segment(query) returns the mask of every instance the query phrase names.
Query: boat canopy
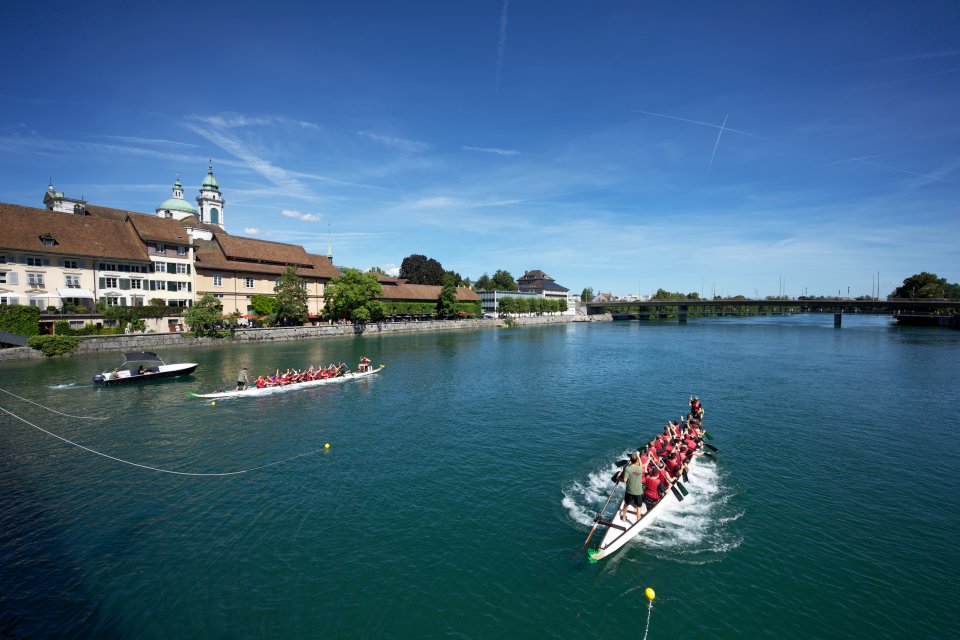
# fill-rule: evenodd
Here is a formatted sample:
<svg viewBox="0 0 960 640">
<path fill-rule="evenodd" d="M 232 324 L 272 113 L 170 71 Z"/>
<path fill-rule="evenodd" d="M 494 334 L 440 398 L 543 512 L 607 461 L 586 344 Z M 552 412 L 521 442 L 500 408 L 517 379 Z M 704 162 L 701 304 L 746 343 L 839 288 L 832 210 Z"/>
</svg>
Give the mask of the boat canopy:
<svg viewBox="0 0 960 640">
<path fill-rule="evenodd" d="M 155 353 L 151 352 L 133 352 L 129 353 L 125 353 L 124 356 L 125 361 L 130 362 L 158 362 L 163 363 L 162 359 Z"/>
</svg>

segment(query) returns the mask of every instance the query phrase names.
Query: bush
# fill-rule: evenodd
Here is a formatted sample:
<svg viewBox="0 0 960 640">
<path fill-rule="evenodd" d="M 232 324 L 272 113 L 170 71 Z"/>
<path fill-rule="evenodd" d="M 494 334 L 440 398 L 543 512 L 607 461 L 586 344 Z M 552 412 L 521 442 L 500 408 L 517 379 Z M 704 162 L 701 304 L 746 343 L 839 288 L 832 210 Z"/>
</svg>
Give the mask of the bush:
<svg viewBox="0 0 960 640">
<path fill-rule="evenodd" d="M 40 313 L 39 309 L 35 307 L 27 305 L 0 305 L 0 331 L 4 331 L 24 336 L 34 336 L 38 334 L 38 329 Z"/>
<path fill-rule="evenodd" d="M 47 357 L 72 354 L 76 352 L 80 343 L 80 339 L 74 336 L 58 335 L 45 335 L 41 336 L 33 336 L 28 341 L 28 346 L 40 351 Z"/>
</svg>

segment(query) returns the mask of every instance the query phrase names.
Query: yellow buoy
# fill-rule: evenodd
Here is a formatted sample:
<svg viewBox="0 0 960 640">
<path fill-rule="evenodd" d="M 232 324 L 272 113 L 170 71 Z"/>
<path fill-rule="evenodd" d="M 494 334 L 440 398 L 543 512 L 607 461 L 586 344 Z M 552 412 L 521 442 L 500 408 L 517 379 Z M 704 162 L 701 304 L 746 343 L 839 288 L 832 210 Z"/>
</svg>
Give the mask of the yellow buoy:
<svg viewBox="0 0 960 640">
<path fill-rule="evenodd" d="M 331 446 L 329 443 L 325 443 L 324 448 L 325 449 L 330 449 L 330 445 Z"/>
<path fill-rule="evenodd" d="M 216 406 L 216 402 L 214 401 L 213 400 L 210 404 L 210 406 Z"/>
<path fill-rule="evenodd" d="M 655 600 L 656 595 L 654 589 L 648 587 L 645 590 L 646 597 L 651 601 Z"/>
</svg>

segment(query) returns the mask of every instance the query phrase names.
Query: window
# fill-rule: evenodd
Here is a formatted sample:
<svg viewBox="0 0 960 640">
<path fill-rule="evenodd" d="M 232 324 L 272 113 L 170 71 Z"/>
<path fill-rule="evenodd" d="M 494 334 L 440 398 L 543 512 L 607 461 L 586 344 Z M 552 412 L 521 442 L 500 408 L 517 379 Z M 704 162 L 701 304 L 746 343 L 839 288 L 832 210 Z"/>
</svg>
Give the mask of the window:
<svg viewBox="0 0 960 640">
<path fill-rule="evenodd" d="M 51 247 L 56 245 L 56 240 L 50 236 L 42 238 L 42 243 L 46 246 L 51 246 Z"/>
<path fill-rule="evenodd" d="M 173 307 L 188 307 L 189 305 L 187 300 L 168 300 L 168 306 Z"/>
<path fill-rule="evenodd" d="M 178 246 L 177 249 L 177 255 L 180 256 L 186 256 L 186 247 L 182 246 Z"/>
<path fill-rule="evenodd" d="M 223 300 L 224 296 L 223 294 L 213 294 L 213 297 L 218 300 Z"/>
<path fill-rule="evenodd" d="M 48 266 L 50 260 L 38 257 L 28 256 L 26 258 L 26 264 L 29 266 Z"/>
<path fill-rule="evenodd" d="M 213 286 L 218 287 L 222 287 L 223 282 L 223 278 L 221 274 L 215 274 L 213 277 Z"/>
<path fill-rule="evenodd" d="M 220 221 L 219 216 L 219 212 L 217 208 L 210 208 L 211 215 L 210 220 L 212 224 L 219 224 Z"/>
<path fill-rule="evenodd" d="M 165 268 L 167 267 L 166 263 L 162 262 L 157 262 L 154 264 L 155 268 L 155 272 L 160 273 L 166 273 L 167 269 Z"/>
<path fill-rule="evenodd" d="M 119 287 L 118 278 L 114 277 L 107 277 L 102 279 L 104 281 L 103 288 L 115 289 Z"/>
<path fill-rule="evenodd" d="M 9 272 L 0 271 L 0 284 L 7 284 L 7 273 Z"/>
<path fill-rule="evenodd" d="M 65 275 L 65 286 L 68 288 L 80 288 L 80 276 L 76 275 Z"/>
<path fill-rule="evenodd" d="M 181 282 L 177 282 L 176 285 L 176 290 L 179 291 L 190 291 L 190 283 Z"/>
<path fill-rule="evenodd" d="M 8 258 L 4 255 L 0 255 L 0 264 L 4 264 L 7 262 L 6 258 Z"/>
<path fill-rule="evenodd" d="M 246 288 L 253 288 L 254 286 L 254 278 L 252 277 L 245 277 L 244 280 L 244 284 Z"/>
<path fill-rule="evenodd" d="M 12 304 L 11 300 L 13 300 L 13 298 L 5 296 L 0 296 L 0 304 L 6 305 L 7 304 Z"/>
<path fill-rule="evenodd" d="M 189 273 L 189 265 L 180 263 L 176 263 L 176 273 L 181 274 L 185 274 Z"/>
<path fill-rule="evenodd" d="M 130 279 L 130 288 L 139 290 L 143 289 L 143 280 L 139 279 Z"/>
<path fill-rule="evenodd" d="M 28 286 L 32 288 L 44 288 L 44 274 L 40 273 L 28 273 Z"/>
<path fill-rule="evenodd" d="M 156 246 L 156 253 L 159 254 L 165 254 L 166 250 L 165 245 L 159 242 Z"/>
<path fill-rule="evenodd" d="M 104 302 L 106 306 L 111 307 L 116 307 L 121 306 L 121 298 L 117 297 L 105 297 L 101 298 Z"/>
<path fill-rule="evenodd" d="M 75 260 L 64 260 L 64 268 L 69 269 L 79 269 L 79 262 Z"/>
</svg>

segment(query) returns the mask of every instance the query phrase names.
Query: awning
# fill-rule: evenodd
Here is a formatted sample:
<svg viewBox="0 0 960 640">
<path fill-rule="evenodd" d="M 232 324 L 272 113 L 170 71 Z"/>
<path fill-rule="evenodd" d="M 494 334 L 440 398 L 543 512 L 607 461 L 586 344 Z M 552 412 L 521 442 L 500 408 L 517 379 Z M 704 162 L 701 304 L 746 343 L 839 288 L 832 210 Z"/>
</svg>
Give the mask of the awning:
<svg viewBox="0 0 960 640">
<path fill-rule="evenodd" d="M 57 291 L 61 298 L 95 299 L 94 295 L 90 290 L 81 288 L 58 288 Z"/>
</svg>

